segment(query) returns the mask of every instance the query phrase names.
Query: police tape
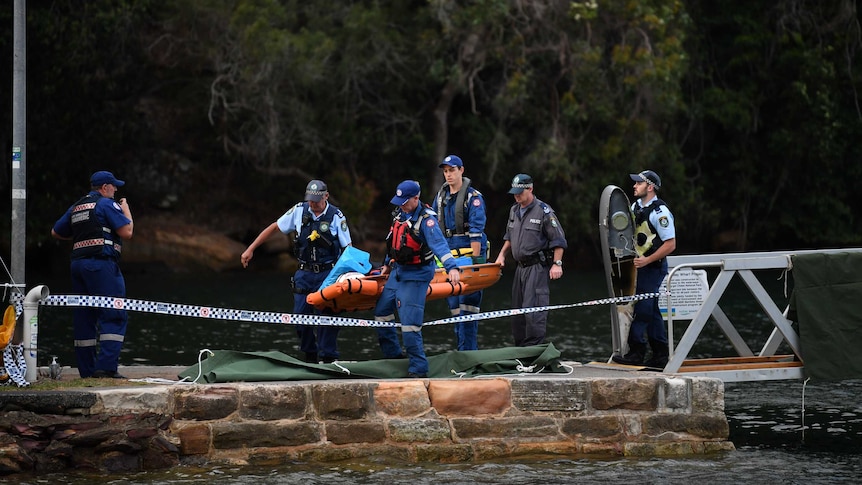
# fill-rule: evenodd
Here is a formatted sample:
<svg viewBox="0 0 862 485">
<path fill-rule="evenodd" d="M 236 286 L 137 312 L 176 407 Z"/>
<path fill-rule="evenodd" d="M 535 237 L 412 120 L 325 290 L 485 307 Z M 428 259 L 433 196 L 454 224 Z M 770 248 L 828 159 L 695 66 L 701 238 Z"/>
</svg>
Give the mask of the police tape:
<svg viewBox="0 0 862 485">
<path fill-rule="evenodd" d="M 116 297 L 81 295 L 51 295 L 40 301 L 40 305 L 56 307 L 87 307 L 161 314 L 165 315 L 273 324 L 316 325 L 359 327 L 398 327 L 401 323 L 379 321 L 329 315 L 308 315 L 222 308 L 181 304 L 139 300 Z M 547 311 L 581 307 L 614 304 L 625 304 L 647 299 L 658 298 L 663 293 L 647 293 L 636 295 L 601 299 L 569 304 L 499 310 L 453 317 L 423 323 L 423 326 L 437 325 L 498 318 Z"/>
</svg>

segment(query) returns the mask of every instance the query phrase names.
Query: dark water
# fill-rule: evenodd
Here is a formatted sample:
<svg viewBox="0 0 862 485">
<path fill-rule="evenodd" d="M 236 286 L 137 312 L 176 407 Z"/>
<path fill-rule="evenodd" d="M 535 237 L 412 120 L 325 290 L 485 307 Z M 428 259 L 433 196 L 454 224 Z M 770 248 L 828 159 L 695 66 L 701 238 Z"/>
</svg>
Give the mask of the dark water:
<svg viewBox="0 0 862 485">
<path fill-rule="evenodd" d="M 483 463 L 417 465 L 394 462 L 383 457 L 339 464 L 297 464 L 275 468 L 217 467 L 202 469 L 183 467 L 165 472 L 119 476 L 67 475 L 17 479 L 22 483 L 191 483 L 276 484 L 283 483 L 330 484 L 365 483 L 458 484 L 604 483 L 611 482 L 664 483 L 859 483 L 862 479 L 862 380 L 804 382 L 794 380 L 726 383 L 726 412 L 737 451 L 704 457 L 635 459 L 614 457 L 582 459 L 536 458 Z M 202 348 L 251 351 L 278 350 L 301 358 L 293 326 L 219 321 L 131 312 L 122 365 L 194 365 Z M 216 275 L 128 274 L 128 298 L 262 311 L 289 311 L 292 306 L 285 274 L 240 272 Z M 607 359 L 612 350 L 607 306 L 588 306 L 553 312 L 549 319 L 548 337 L 562 353 L 564 359 L 585 362 Z M 771 331 L 771 323 L 741 283 L 735 281 L 719 304 L 752 349 L 760 349 Z M 54 354 L 63 365 L 73 365 L 70 308 L 43 308 L 40 316 L 39 365 L 46 365 Z M 552 304 L 574 303 L 606 297 L 605 283 L 601 274 L 569 271 L 562 281 L 552 283 Z M 376 359 L 380 356 L 372 328 L 343 328 L 339 337 L 342 360 Z M 696 343 L 691 357 L 733 356 L 732 348 L 712 321 Z M 480 348 L 510 345 L 509 319 L 485 320 L 480 327 Z M 433 326 L 422 330 L 428 354 L 450 351 L 454 340 L 450 326 Z M 483 311 L 509 308 L 511 282 L 508 269 L 502 281 L 485 292 Z M 762 272 L 757 275 L 782 309 L 787 302 L 779 272 Z M 429 302 L 426 321 L 449 316 L 444 302 Z M 68 292 L 67 281 L 28 281 L 28 285 L 47 283 L 53 295 Z M 685 330 L 685 322 L 674 323 L 677 342 Z"/>
</svg>

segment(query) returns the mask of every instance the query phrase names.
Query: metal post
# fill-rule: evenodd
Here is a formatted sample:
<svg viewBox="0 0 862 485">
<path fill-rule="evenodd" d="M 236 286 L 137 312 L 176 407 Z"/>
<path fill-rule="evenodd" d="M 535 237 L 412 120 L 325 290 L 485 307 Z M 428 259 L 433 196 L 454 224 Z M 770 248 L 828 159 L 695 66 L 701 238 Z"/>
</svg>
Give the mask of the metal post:
<svg viewBox="0 0 862 485">
<path fill-rule="evenodd" d="M 10 268 L 12 281 L 23 293 L 26 289 L 25 276 L 26 217 L 26 158 L 25 154 L 26 128 L 26 0 L 14 0 L 13 27 L 14 32 L 13 51 L 13 114 L 12 158 L 11 227 Z M 20 342 L 22 338 L 22 331 L 19 325 L 13 336 L 13 342 Z"/>
<path fill-rule="evenodd" d="M 11 225 L 12 230 L 10 263 L 13 281 L 25 289 L 25 254 L 26 232 L 26 69 L 26 0 L 14 0 L 14 16 L 13 27 L 14 31 L 13 90 L 12 183 L 12 202 Z"/>
</svg>

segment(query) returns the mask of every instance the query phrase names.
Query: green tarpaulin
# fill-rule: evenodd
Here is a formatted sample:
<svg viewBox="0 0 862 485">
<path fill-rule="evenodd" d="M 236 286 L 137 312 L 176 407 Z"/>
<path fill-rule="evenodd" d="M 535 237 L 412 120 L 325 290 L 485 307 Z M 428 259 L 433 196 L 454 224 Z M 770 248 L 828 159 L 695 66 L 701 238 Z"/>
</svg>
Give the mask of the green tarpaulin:
<svg viewBox="0 0 862 485">
<path fill-rule="evenodd" d="M 394 359 L 353 362 L 341 362 L 330 364 L 309 364 L 279 352 L 246 352 L 226 350 L 219 350 L 201 362 L 180 373 L 179 377 L 206 383 L 281 381 L 357 378 L 372 378 L 379 379 L 407 377 L 408 359 Z M 428 357 L 429 365 L 429 378 L 448 378 L 469 377 L 481 375 L 550 372 L 568 372 L 559 362 L 561 353 L 550 343 L 531 347 L 515 347 L 470 351 L 454 351 Z"/>
<path fill-rule="evenodd" d="M 801 351 L 804 362 L 805 372 L 809 377 L 828 380 L 853 379 L 862 378 L 862 305 L 862 253 L 820 253 L 791 256 L 794 290 L 791 296 L 789 318 L 797 322 L 799 327 Z"/>
</svg>

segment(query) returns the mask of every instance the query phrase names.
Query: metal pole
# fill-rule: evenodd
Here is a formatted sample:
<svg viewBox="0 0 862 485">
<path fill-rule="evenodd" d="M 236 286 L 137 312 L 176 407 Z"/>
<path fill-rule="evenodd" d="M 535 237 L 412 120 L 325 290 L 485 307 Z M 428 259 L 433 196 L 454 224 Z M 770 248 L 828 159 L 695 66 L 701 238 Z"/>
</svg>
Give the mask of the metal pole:
<svg viewBox="0 0 862 485">
<path fill-rule="evenodd" d="M 25 253 L 26 231 L 26 68 L 26 0 L 14 0 L 14 17 L 13 26 L 14 32 L 13 91 L 12 182 L 12 203 L 11 224 L 12 232 L 10 261 L 12 277 L 15 283 L 19 284 L 23 292 L 25 287 Z"/>
<path fill-rule="evenodd" d="M 11 229 L 10 268 L 12 281 L 22 293 L 26 291 L 25 273 L 26 209 L 26 158 L 25 154 L 26 128 L 26 17 L 25 10 L 26 0 L 14 0 L 13 27 L 14 32 L 13 59 L 13 135 L 12 158 Z M 12 342 L 21 342 L 23 338 L 22 325 L 17 325 Z"/>
</svg>

